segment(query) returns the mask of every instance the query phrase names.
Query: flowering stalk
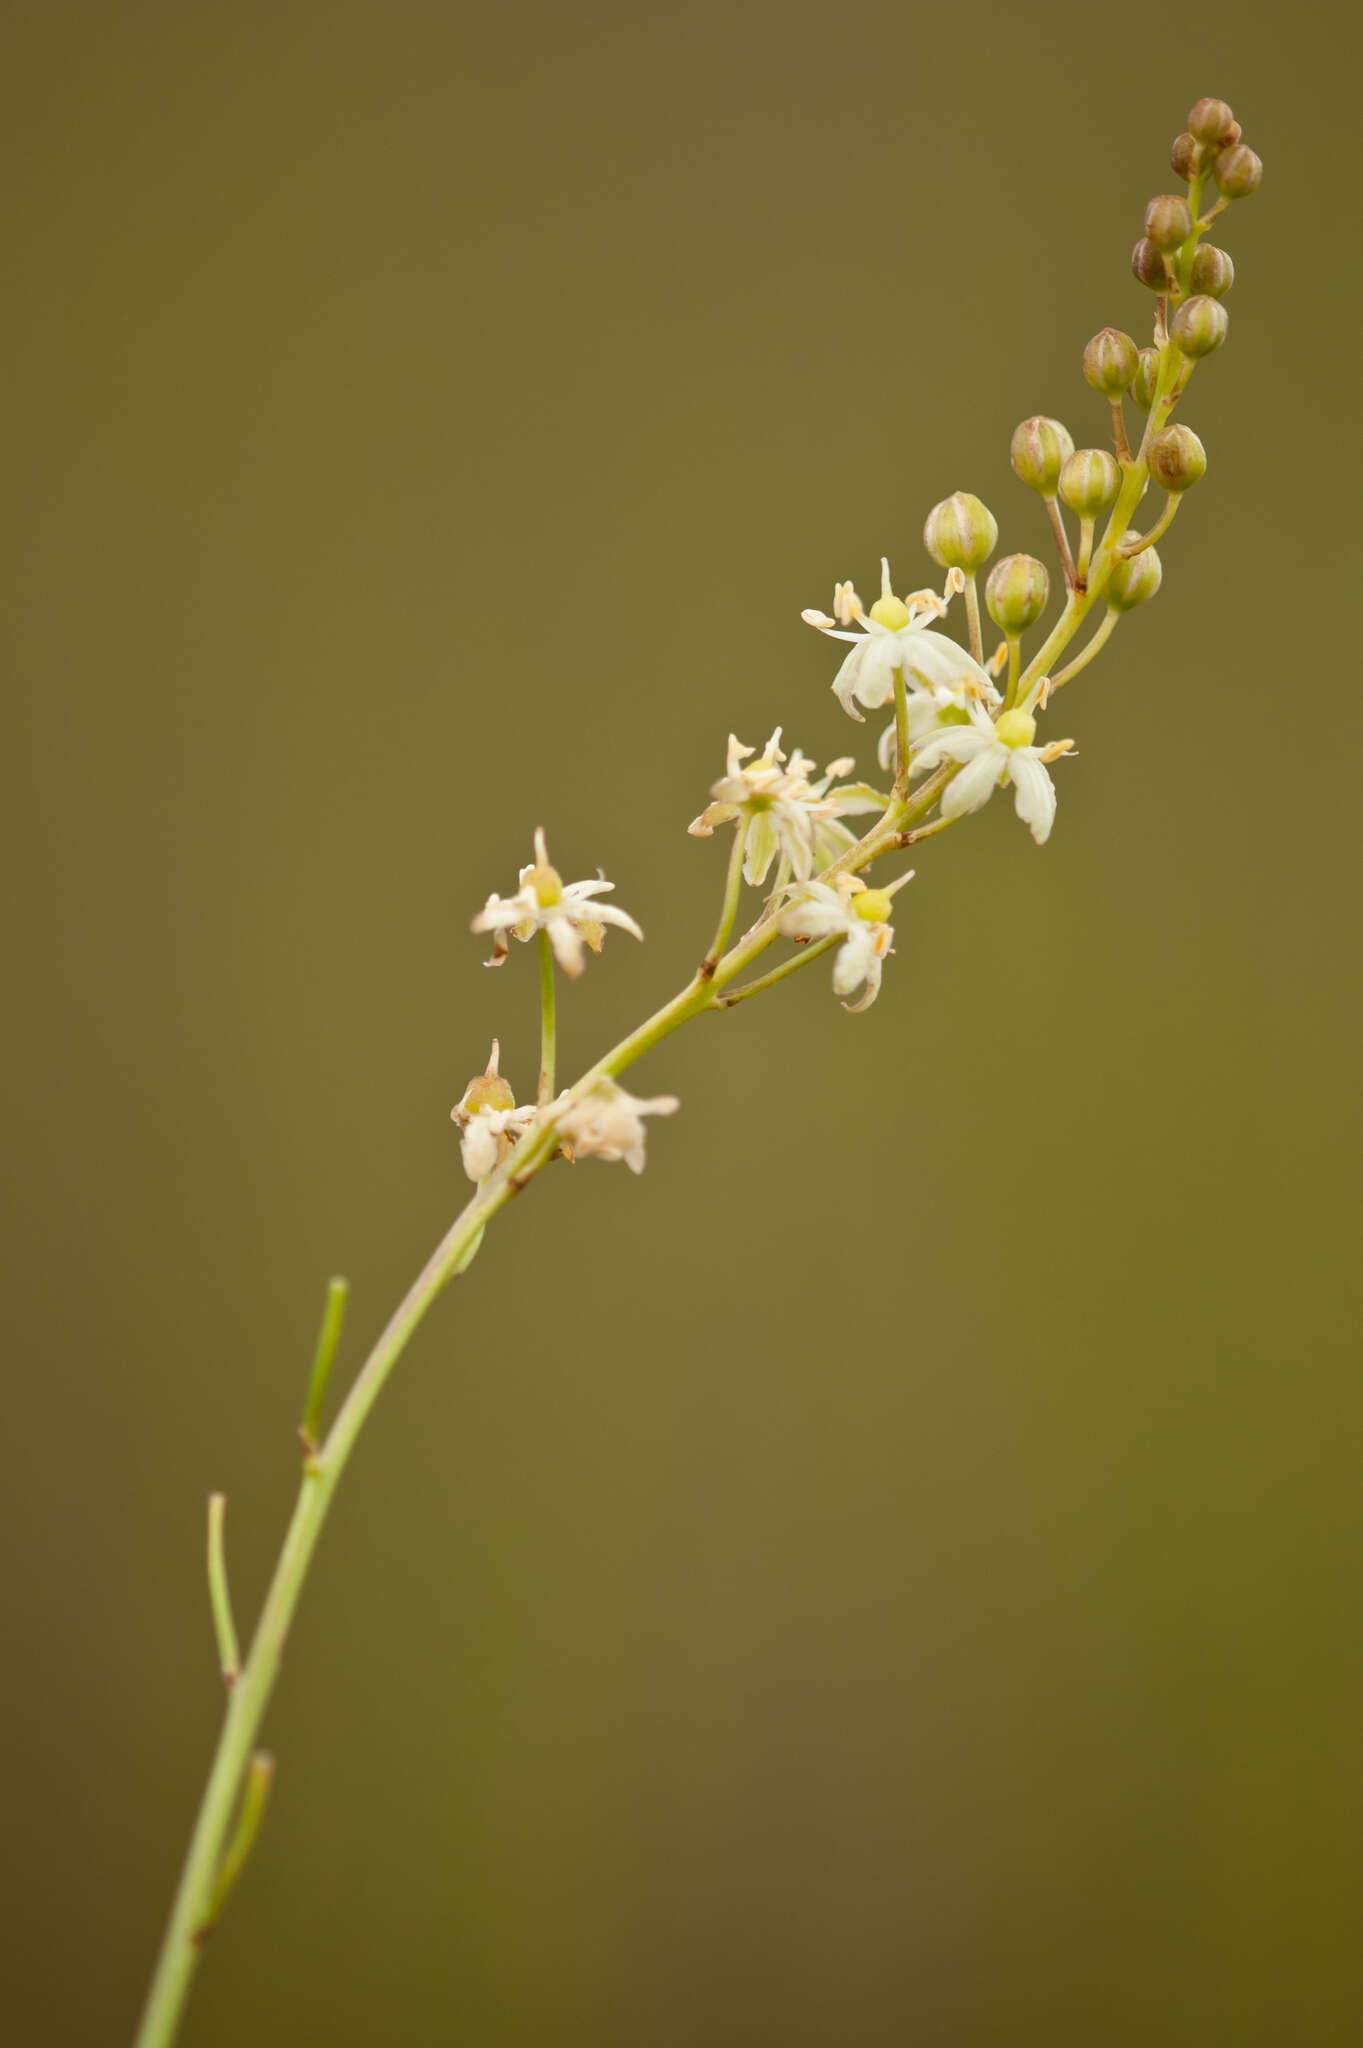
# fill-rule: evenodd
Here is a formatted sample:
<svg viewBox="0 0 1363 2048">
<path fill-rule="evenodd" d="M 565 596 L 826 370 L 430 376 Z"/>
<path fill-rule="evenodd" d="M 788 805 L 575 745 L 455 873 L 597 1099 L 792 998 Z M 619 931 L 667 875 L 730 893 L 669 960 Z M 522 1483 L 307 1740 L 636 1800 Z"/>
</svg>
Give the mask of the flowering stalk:
<svg viewBox="0 0 1363 2048">
<path fill-rule="evenodd" d="M 784 751 L 778 727 L 760 754 L 731 735 L 724 774 L 689 830 L 698 838 L 734 826 L 715 938 L 679 992 L 557 1093 L 557 973 L 576 979 L 613 927 L 643 939 L 635 919 L 609 902 L 606 879 L 564 884 L 540 830 L 514 895 L 490 897 L 472 927 L 493 936 L 491 967 L 506 963 L 513 940 L 537 943 L 542 1049 L 534 1103 L 518 1105 L 494 1047 L 452 1112 L 472 1193 L 398 1306 L 322 1435 L 327 1380 L 340 1337 L 346 1283 L 332 1281 L 300 1428 L 304 1453 L 298 1498 L 246 1658 L 241 1658 L 227 1580 L 221 1494 L 209 1502 L 209 1599 L 228 1698 L 225 1719 L 137 2040 L 137 2048 L 164 2048 L 173 2040 L 200 1951 L 247 1859 L 261 1823 L 274 1763 L 255 1745 L 321 1526 L 371 1409 L 429 1307 L 475 1257 L 490 1222 L 551 1160 L 597 1158 L 644 1169 L 647 1119 L 676 1112 L 676 1097 L 633 1097 L 618 1078 L 685 1023 L 769 992 L 812 963 L 831 956 L 834 992 L 855 1012 L 875 1002 L 894 943 L 894 900 L 913 872 L 876 884 L 865 876 L 884 855 L 935 837 L 1007 788 L 1038 846 L 1050 837 L 1057 806 L 1050 766 L 1073 749 L 1068 738 L 1038 744 L 1038 721 L 1055 691 L 1089 668 L 1124 615 L 1157 593 L 1163 572 L 1155 546 L 1207 464 L 1198 436 L 1169 422 L 1198 362 L 1224 341 L 1231 259 L 1201 239 L 1228 202 L 1254 190 L 1262 169 L 1223 101 L 1199 100 L 1171 154 L 1189 196 L 1152 199 L 1131 269 L 1157 295 L 1151 347 L 1106 327 L 1084 349 L 1084 377 L 1106 403 L 1114 449 L 1079 449 L 1062 423 L 1037 415 L 1012 436 L 1012 468 L 1046 505 L 1065 591 L 1060 614 L 1025 664 L 1021 641 L 1043 619 L 1051 594 L 1046 566 L 1026 553 L 1001 557 L 984 582 L 985 607 L 1004 641 L 986 662 L 978 580 L 999 538 L 993 513 L 962 491 L 932 509 L 923 532 L 929 554 L 946 573 L 945 589 L 898 596 L 883 562 L 880 596 L 867 608 L 848 581 L 836 585 L 832 616 L 808 610 L 807 622 L 848 646 L 832 690 L 849 717 L 891 706 L 877 755 L 890 790 L 848 779 L 853 763 L 843 756 L 819 774 L 800 750 Z M 1169 494 L 1162 514 L 1143 535 L 1131 524 L 1152 478 Z M 1054 666 L 1101 598 L 1105 614 L 1086 644 L 1062 669 Z M 956 595 L 964 598 L 966 645 L 940 630 Z M 1126 395 L 1148 416 L 1134 453 L 1124 424 Z M 753 922 L 734 939 L 745 885 L 760 893 Z M 1079 551 L 1072 551 L 1061 505 L 1078 520 Z M 1221 197 L 1200 213 L 1210 180 Z M 844 821 L 871 819 L 859 838 Z"/>
</svg>

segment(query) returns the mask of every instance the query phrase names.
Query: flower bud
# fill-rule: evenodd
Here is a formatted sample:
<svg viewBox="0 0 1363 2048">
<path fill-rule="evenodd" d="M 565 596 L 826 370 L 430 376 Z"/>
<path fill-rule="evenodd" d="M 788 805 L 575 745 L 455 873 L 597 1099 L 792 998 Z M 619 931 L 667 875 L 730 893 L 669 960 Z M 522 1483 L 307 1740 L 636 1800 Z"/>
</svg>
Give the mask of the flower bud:
<svg viewBox="0 0 1363 2048">
<path fill-rule="evenodd" d="M 1060 421 L 1043 416 L 1034 416 L 1021 422 L 1013 434 L 1010 449 L 1012 467 L 1020 480 L 1047 499 L 1055 497 L 1063 464 L 1074 452 L 1074 440 Z"/>
<path fill-rule="evenodd" d="M 972 494 L 957 492 L 933 508 L 925 522 L 924 542 L 928 552 L 939 565 L 973 573 L 982 566 L 992 552 L 998 537 L 997 521 L 980 500 Z"/>
<path fill-rule="evenodd" d="M 1157 593 L 1162 582 L 1162 565 L 1155 548 L 1150 546 L 1128 560 L 1117 560 L 1104 591 L 1105 601 L 1110 609 L 1123 613 L 1135 608 Z M 1139 536 L 1135 529 L 1130 529 L 1123 535 L 1123 544 L 1134 542 Z"/>
<path fill-rule="evenodd" d="M 1263 170 L 1262 162 L 1253 150 L 1242 144 L 1236 143 L 1222 150 L 1216 158 L 1213 167 L 1213 175 L 1219 191 L 1228 198 L 1241 198 L 1250 195 L 1260 183 Z"/>
<path fill-rule="evenodd" d="M 1130 395 L 1137 406 L 1143 411 L 1148 412 L 1153 404 L 1160 367 L 1160 351 L 1153 347 L 1147 347 L 1140 351 L 1137 367 L 1130 385 Z"/>
<path fill-rule="evenodd" d="M 1185 356 L 1200 358 L 1210 354 L 1224 342 L 1228 331 L 1228 315 L 1220 302 L 1204 294 L 1188 299 L 1179 309 L 1170 328 L 1171 337 Z"/>
<path fill-rule="evenodd" d="M 1179 177 L 1189 181 L 1199 168 L 1201 161 L 1201 149 L 1197 139 L 1186 131 L 1175 138 L 1170 154 L 1171 167 Z"/>
<path fill-rule="evenodd" d="M 1199 246 L 1194 256 L 1191 273 L 1192 291 L 1219 299 L 1231 288 L 1234 280 L 1234 266 L 1231 258 L 1227 252 L 1211 244 L 1204 244 Z"/>
<path fill-rule="evenodd" d="M 1146 207 L 1144 219 L 1145 237 L 1158 251 L 1168 254 L 1178 250 L 1192 231 L 1192 216 L 1186 199 L 1177 195 L 1162 195 L 1151 200 Z"/>
<path fill-rule="evenodd" d="M 1107 327 L 1094 336 L 1086 346 L 1083 356 L 1083 371 L 1086 379 L 1092 387 L 1110 399 L 1119 399 L 1128 387 L 1135 372 L 1139 353 L 1135 342 L 1124 332 Z"/>
<path fill-rule="evenodd" d="M 1130 266 L 1133 275 L 1140 282 L 1156 292 L 1165 292 L 1168 288 L 1168 276 L 1162 256 L 1149 239 L 1141 238 L 1133 247 Z"/>
<path fill-rule="evenodd" d="M 1063 467 L 1059 487 L 1060 495 L 1068 507 L 1083 520 L 1095 518 L 1114 504 L 1121 485 L 1121 470 L 1113 455 L 1103 449 L 1082 449 L 1072 455 Z"/>
<path fill-rule="evenodd" d="M 986 603 L 991 619 L 1007 636 L 1016 637 L 1035 624 L 1045 610 L 1049 595 L 1049 577 L 1044 564 L 1032 556 L 1019 553 L 1002 558 L 991 570 L 986 585 Z"/>
<path fill-rule="evenodd" d="M 1176 424 L 1165 428 L 1151 443 L 1146 455 L 1151 477 L 1171 493 L 1180 493 L 1199 481 L 1206 471 L 1207 461 L 1205 450 L 1198 436 L 1186 425 Z"/>
<path fill-rule="evenodd" d="M 1236 125 L 1232 110 L 1225 101 L 1212 97 L 1204 97 L 1195 103 L 1188 115 L 1188 130 L 1195 141 L 1213 145 L 1224 144 L 1230 132 Z"/>
</svg>

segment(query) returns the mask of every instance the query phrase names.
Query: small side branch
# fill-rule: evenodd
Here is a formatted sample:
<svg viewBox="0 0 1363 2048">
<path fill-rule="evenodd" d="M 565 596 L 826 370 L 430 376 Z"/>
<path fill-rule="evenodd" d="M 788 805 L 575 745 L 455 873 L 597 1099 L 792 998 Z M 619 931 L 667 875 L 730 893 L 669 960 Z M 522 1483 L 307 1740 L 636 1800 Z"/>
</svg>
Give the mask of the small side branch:
<svg viewBox="0 0 1363 2048">
<path fill-rule="evenodd" d="M 1122 560 L 1131 559 L 1158 541 L 1169 528 L 1179 508 L 1181 497 L 1178 493 L 1170 493 L 1163 512 L 1154 526 L 1146 533 L 1134 541 L 1121 547 L 1119 551 Z"/>
<path fill-rule="evenodd" d="M 1051 525 L 1067 586 L 1071 591 L 1076 585 L 1076 569 L 1059 504 L 1055 497 L 1046 498 L 1047 515 Z"/>
<path fill-rule="evenodd" d="M 745 810 L 738 819 L 730 855 L 720 916 L 714 937 L 699 970 L 702 981 L 712 980 L 717 965 L 727 946 L 735 921 L 743 877 L 743 864 L 751 819 Z"/>
<path fill-rule="evenodd" d="M 1083 670 L 1100 651 L 1115 629 L 1121 615 L 1115 608 L 1108 608 L 1102 621 L 1087 644 L 1075 659 L 1058 672 L 1050 677 L 1050 695 Z"/>
<path fill-rule="evenodd" d="M 842 942 L 846 934 L 839 931 L 806 945 L 780 965 L 753 981 L 717 997 L 717 1007 L 728 1008 L 765 991 Z"/>
<path fill-rule="evenodd" d="M 262 1822 L 271 1786 L 275 1765 L 273 1756 L 262 1750 L 251 1755 L 236 1826 L 223 1854 L 208 1909 L 194 1936 L 195 1944 L 201 1944 L 212 1930 L 249 1857 Z"/>
<path fill-rule="evenodd" d="M 224 1538 L 225 1494 L 213 1492 L 208 1499 L 207 1530 L 207 1572 L 210 1602 L 222 1676 L 229 1690 L 235 1685 L 240 1673 L 240 1655 L 231 1602 L 226 1569 Z"/>
<path fill-rule="evenodd" d="M 540 967 L 541 1013 L 541 1058 L 536 1101 L 542 1106 L 553 1100 L 556 1074 L 556 966 L 551 941 L 547 930 L 542 929 L 538 936 Z"/>
<path fill-rule="evenodd" d="M 344 1277 L 332 1277 L 329 1281 L 324 1311 L 313 1360 L 299 1437 L 308 1456 L 313 1456 L 318 1446 L 322 1414 L 330 1375 L 341 1336 L 350 1285 Z"/>
<path fill-rule="evenodd" d="M 972 572 L 966 576 L 964 593 L 967 616 L 969 649 L 973 659 L 978 663 L 983 664 L 983 644 L 981 618 L 976 575 Z"/>
</svg>

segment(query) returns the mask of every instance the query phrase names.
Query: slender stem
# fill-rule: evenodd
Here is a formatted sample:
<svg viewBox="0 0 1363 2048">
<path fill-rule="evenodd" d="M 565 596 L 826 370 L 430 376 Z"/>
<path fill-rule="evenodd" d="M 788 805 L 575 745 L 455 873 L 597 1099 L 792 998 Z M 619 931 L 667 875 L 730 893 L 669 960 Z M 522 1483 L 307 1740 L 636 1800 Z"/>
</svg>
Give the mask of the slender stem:
<svg viewBox="0 0 1363 2048">
<path fill-rule="evenodd" d="M 716 932 L 702 964 L 701 973 L 704 978 L 710 978 L 727 944 L 734 925 L 743 877 L 743 864 L 751 822 L 751 815 L 746 810 L 740 813 L 728 862 L 724 896 Z"/>
<path fill-rule="evenodd" d="M 1181 503 L 1181 494 L 1171 492 L 1168 496 L 1165 508 L 1155 525 L 1147 532 L 1134 541 L 1121 545 L 1118 551 L 1122 560 L 1131 559 L 1158 541 L 1171 525 Z"/>
<path fill-rule="evenodd" d="M 969 650 L 975 662 L 983 664 L 983 645 L 981 620 L 976 575 L 971 573 L 965 576 L 965 601 L 967 617 Z"/>
<path fill-rule="evenodd" d="M 1076 588 L 1086 588 L 1091 559 L 1096 521 L 1092 518 L 1083 518 L 1080 522 L 1079 550 L 1076 565 Z"/>
<path fill-rule="evenodd" d="M 236 1682 L 240 1669 L 240 1655 L 232 1608 L 226 1569 L 223 1534 L 226 1497 L 221 1492 L 209 1495 L 207 1518 L 207 1573 L 211 1607 L 222 1677 L 229 1690 Z"/>
<path fill-rule="evenodd" d="M 1011 636 L 1007 639 L 1008 657 L 1008 680 L 1006 688 L 1006 695 L 1009 702 L 1014 699 L 1021 666 L 1021 643 L 1019 637 Z"/>
<path fill-rule="evenodd" d="M 803 946 L 792 956 L 754 981 L 721 996 L 719 1000 L 720 1007 L 729 1008 L 751 997 L 764 992 L 825 953 L 844 940 L 845 934 L 839 930 L 823 938 Z"/>
<path fill-rule="evenodd" d="M 1072 589 L 1076 581 L 1076 569 L 1058 500 L 1051 497 L 1046 499 L 1046 509 L 1053 533 L 1068 588 Z"/>
<path fill-rule="evenodd" d="M 537 1094 L 538 1104 L 543 1105 L 552 1100 L 555 1090 L 556 1058 L 556 967 L 550 938 L 547 929 L 541 929 L 538 935 L 541 1003 L 541 1055 Z"/>
<path fill-rule="evenodd" d="M 1085 647 L 1067 666 L 1051 676 L 1051 694 L 1079 673 L 1094 659 L 1115 629 L 1121 615 L 1115 608 L 1109 608 L 1106 612 L 1104 618 Z"/>
<path fill-rule="evenodd" d="M 223 1854 L 212 1899 L 198 1937 L 201 1943 L 215 1923 L 248 1859 L 263 1819 L 274 1774 L 275 1760 L 268 1752 L 258 1751 L 253 1754 L 248 1767 L 237 1825 Z"/>
<path fill-rule="evenodd" d="M 909 777 L 909 751 L 907 689 L 904 668 L 896 667 L 893 673 L 895 713 L 896 769 L 891 795 L 892 801 L 903 797 L 907 789 Z M 967 589 L 973 588 L 973 580 Z"/>
<path fill-rule="evenodd" d="M 1119 396 L 1111 400 L 1111 406 L 1114 449 L 1119 462 L 1129 461 L 1132 455 L 1126 432 L 1123 399 Z"/>
<path fill-rule="evenodd" d="M 336 1276 L 329 1281 L 321 1326 L 319 1331 L 299 1435 L 305 1450 L 310 1453 L 316 1448 L 327 1387 L 340 1339 L 348 1297 L 349 1285 L 346 1279 Z"/>
</svg>

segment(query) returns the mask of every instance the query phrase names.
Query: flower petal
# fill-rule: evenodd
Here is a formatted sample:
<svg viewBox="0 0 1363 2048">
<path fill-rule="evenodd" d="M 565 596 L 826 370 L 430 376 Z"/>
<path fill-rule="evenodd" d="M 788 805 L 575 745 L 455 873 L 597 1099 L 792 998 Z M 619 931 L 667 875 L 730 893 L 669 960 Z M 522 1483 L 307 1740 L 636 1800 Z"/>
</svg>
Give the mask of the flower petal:
<svg viewBox="0 0 1363 2048">
<path fill-rule="evenodd" d="M 1035 748 L 1021 748 L 1014 750 L 1009 764 L 1009 777 L 1015 790 L 1015 810 L 1018 817 L 1028 824 L 1035 842 L 1041 846 L 1049 837 L 1055 816 L 1057 800 L 1053 783 Z"/>
</svg>

